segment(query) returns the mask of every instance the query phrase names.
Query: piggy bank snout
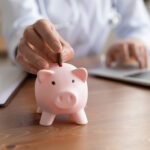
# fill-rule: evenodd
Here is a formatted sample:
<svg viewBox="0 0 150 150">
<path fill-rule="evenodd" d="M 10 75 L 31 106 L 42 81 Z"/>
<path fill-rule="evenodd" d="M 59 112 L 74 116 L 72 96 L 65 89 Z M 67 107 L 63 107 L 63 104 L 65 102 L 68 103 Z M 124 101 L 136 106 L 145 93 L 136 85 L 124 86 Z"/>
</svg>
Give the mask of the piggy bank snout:
<svg viewBox="0 0 150 150">
<path fill-rule="evenodd" d="M 69 92 L 63 92 L 59 94 L 55 101 L 55 104 L 58 108 L 65 109 L 73 107 L 75 104 L 76 106 L 77 100 L 77 95 L 75 93 Z"/>
</svg>

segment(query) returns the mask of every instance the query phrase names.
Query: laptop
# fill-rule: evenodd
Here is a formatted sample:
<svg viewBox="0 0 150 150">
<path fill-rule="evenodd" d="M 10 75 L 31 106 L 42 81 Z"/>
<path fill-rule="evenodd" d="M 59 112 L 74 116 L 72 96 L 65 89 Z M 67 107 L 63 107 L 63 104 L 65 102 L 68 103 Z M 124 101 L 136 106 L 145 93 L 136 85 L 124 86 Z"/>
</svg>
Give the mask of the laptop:
<svg viewBox="0 0 150 150">
<path fill-rule="evenodd" d="M 0 67 L 0 106 L 5 106 L 8 101 L 13 94 L 19 86 L 25 79 L 27 77 L 27 73 L 23 71 L 15 66 L 11 66 L 3 65 L 1 66 Z"/>
<path fill-rule="evenodd" d="M 105 65 L 105 57 L 102 57 L 102 62 L 100 67 L 91 69 L 88 70 L 89 75 L 100 77 L 116 80 L 125 82 L 132 83 L 139 85 L 150 87 L 150 62 L 149 60 L 148 68 L 144 69 L 140 69 L 138 68 L 138 64 L 136 62 L 132 64 L 120 65 L 114 64 L 109 68 L 108 69 Z"/>
</svg>

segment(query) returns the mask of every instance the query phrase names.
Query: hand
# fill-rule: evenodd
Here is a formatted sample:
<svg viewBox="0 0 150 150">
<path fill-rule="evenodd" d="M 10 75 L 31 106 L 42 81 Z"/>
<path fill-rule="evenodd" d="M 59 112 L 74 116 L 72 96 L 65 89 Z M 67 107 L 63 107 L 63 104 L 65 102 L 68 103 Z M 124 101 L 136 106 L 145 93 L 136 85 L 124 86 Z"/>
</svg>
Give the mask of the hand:
<svg viewBox="0 0 150 150">
<path fill-rule="evenodd" d="M 57 62 L 57 56 L 58 52 L 61 52 L 62 54 L 62 60 L 63 62 L 67 61 L 73 57 L 74 53 L 73 49 L 72 48 L 58 33 L 55 29 L 52 23 L 47 20 L 40 19 L 42 20 L 39 20 L 34 24 L 30 26 L 29 26 L 25 29 L 24 34 L 18 46 L 16 60 L 17 58 L 17 62 L 24 68 L 24 70 L 30 73 L 35 74 L 40 70 L 49 68 L 50 65 Z"/>
<path fill-rule="evenodd" d="M 113 44 L 109 49 L 106 55 L 106 64 L 109 68 L 110 67 L 112 62 L 118 62 L 122 64 L 123 64 L 128 61 L 132 58 L 136 61 L 138 62 L 139 68 L 146 68 L 147 66 L 147 60 L 148 62 L 147 57 L 148 57 L 147 54 L 146 48 L 144 44 L 140 41 L 136 39 L 129 39 L 125 40 L 121 40 Z"/>
</svg>

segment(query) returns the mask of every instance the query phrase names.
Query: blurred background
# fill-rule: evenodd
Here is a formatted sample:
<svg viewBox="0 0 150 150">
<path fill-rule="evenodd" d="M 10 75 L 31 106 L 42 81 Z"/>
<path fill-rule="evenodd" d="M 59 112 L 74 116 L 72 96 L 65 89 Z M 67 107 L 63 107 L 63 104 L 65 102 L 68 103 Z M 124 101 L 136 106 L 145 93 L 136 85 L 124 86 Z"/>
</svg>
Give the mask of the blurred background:
<svg viewBox="0 0 150 150">
<path fill-rule="evenodd" d="M 6 62 L 7 52 L 7 46 L 5 40 L 2 35 L 1 28 L 1 10 L 0 12 L 0 63 L 4 62 L 3 61 L 3 59 L 4 57 Z M 116 40 L 115 36 L 112 30 L 111 32 L 108 39 L 102 52 L 100 53 L 105 53 L 108 48 L 111 44 L 112 43 Z M 144 0 L 145 2 L 145 4 L 150 14 L 150 0 Z"/>
</svg>

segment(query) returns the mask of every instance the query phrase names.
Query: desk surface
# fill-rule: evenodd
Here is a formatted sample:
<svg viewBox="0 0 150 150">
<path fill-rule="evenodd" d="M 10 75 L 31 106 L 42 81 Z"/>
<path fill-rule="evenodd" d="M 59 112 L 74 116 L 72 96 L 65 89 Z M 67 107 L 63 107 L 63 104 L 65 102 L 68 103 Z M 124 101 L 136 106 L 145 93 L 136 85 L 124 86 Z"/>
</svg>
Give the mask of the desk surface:
<svg viewBox="0 0 150 150">
<path fill-rule="evenodd" d="M 35 78 L 29 77 L 24 83 L 19 90 L 14 96 L 10 104 L 5 108 L 0 108 L 0 149 L 6 149 L 25 150 L 29 149 L 38 150 L 51 149 L 55 150 L 59 149 L 64 150 L 130 150 L 150 150 L 150 90 L 147 88 L 135 86 L 109 80 L 91 77 L 88 78 L 89 92 L 88 105 L 87 103 L 86 112 L 88 117 L 89 123 L 86 125 L 82 126 L 70 123 L 68 121 L 66 116 L 58 116 L 55 121 L 53 125 L 49 127 L 44 127 L 39 125 L 40 115 L 35 113 L 36 111 L 36 106 L 34 94 L 34 84 Z M 72 63 L 78 66 L 87 66 L 88 68 L 100 65 L 100 61 L 98 59 L 91 58 L 87 59 L 81 59 L 72 61 Z"/>
</svg>

